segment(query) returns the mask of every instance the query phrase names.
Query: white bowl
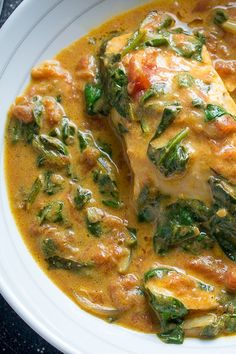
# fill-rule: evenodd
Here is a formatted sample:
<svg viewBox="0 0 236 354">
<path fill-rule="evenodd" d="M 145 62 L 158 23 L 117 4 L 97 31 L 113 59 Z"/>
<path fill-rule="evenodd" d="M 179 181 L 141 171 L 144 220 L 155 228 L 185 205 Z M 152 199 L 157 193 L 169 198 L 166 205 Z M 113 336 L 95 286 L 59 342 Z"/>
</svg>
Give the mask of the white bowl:
<svg viewBox="0 0 236 354">
<path fill-rule="evenodd" d="M 38 333 L 64 353 L 115 354 L 133 353 L 138 354 L 174 353 L 189 354 L 199 353 L 218 354 L 222 353 L 235 354 L 236 348 L 236 337 L 219 338 L 213 341 L 203 341 L 195 339 L 187 339 L 182 346 L 162 344 L 154 335 L 141 334 L 115 325 L 109 324 L 83 311 L 78 307 L 52 283 L 38 266 L 27 249 L 18 231 L 11 213 L 7 196 L 4 169 L 4 132 L 7 110 L 14 98 L 23 90 L 29 79 L 30 69 L 37 63 L 44 59 L 53 57 L 57 52 L 113 15 L 130 8 L 148 2 L 143 0 L 64 0 L 25 0 L 14 13 L 0 31 L 0 140 L 1 165 L 0 186 L 1 236 L 0 251 L 0 283 L 2 294 L 19 315 Z"/>
</svg>

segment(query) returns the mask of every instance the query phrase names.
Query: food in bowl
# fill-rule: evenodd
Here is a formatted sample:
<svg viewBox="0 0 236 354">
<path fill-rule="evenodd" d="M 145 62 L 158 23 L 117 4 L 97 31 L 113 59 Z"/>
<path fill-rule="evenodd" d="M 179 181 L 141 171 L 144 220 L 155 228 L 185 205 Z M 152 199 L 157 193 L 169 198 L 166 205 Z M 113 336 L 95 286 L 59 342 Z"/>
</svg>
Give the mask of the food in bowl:
<svg viewBox="0 0 236 354">
<path fill-rule="evenodd" d="M 46 61 L 33 68 L 31 74 L 32 79 L 26 91 L 16 99 L 9 111 L 6 133 L 5 163 L 9 193 L 13 214 L 26 243 L 37 261 L 49 276 L 64 292 L 84 309 L 108 321 L 149 333 L 157 333 L 162 342 L 181 344 L 186 337 L 210 338 L 236 333 L 236 227 L 235 213 L 236 198 L 235 139 L 236 125 L 234 39 L 236 31 L 236 5 L 229 1 L 179 1 L 157 1 L 115 17 L 59 53 L 55 59 Z"/>
</svg>

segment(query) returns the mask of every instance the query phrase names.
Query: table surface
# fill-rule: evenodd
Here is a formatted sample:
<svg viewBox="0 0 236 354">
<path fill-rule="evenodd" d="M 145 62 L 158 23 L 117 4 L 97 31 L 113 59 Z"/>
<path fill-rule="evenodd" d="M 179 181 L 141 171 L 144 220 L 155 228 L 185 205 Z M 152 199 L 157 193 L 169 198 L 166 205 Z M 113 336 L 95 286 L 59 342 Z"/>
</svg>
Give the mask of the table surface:
<svg viewBox="0 0 236 354">
<path fill-rule="evenodd" d="M 13 310 L 7 303 L 0 294 L 0 353 L 10 354 L 14 353 L 15 354 L 41 354 L 39 353 L 48 354 L 60 354 L 60 352 L 54 348 L 43 339 L 26 324 Z M 2 14 L 0 18 L 0 28 L 7 19 L 15 9 L 23 0 L 5 0 L 4 3 Z"/>
</svg>

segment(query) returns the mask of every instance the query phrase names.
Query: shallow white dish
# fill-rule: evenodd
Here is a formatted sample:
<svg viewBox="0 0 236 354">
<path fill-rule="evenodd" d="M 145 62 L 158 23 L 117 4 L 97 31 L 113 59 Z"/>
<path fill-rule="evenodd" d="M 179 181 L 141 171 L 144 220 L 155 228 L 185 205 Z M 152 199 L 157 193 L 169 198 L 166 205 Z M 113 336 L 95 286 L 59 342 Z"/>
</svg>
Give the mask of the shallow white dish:
<svg viewBox="0 0 236 354">
<path fill-rule="evenodd" d="M 90 354 L 134 354 L 153 353 L 172 354 L 178 353 L 185 354 L 224 354 L 235 354 L 236 348 L 236 337 L 221 338 L 213 341 L 203 341 L 195 339 L 187 339 L 182 346 L 166 345 L 160 342 L 155 335 L 141 334 L 115 325 L 111 325 L 81 310 L 52 283 L 38 266 L 28 251 L 14 223 L 7 197 L 4 169 L 3 151 L 4 129 L 8 107 L 14 99 L 23 89 L 28 82 L 30 69 L 37 63 L 44 59 L 53 57 L 57 52 L 113 15 L 148 1 L 141 0 L 25 0 L 10 18 L 0 31 L 0 46 L 1 50 L 0 61 L 0 150 L 1 157 L 0 196 L 1 243 L 0 252 L 0 286 L 2 294 L 19 315 L 36 331 L 52 344 L 65 353 Z"/>
</svg>

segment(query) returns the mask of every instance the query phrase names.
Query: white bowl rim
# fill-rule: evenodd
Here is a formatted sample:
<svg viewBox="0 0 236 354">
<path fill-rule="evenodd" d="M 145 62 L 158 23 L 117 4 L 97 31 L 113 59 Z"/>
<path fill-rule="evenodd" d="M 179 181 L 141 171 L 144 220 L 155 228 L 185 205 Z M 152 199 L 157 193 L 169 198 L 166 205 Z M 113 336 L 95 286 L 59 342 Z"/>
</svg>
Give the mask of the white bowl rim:
<svg viewBox="0 0 236 354">
<path fill-rule="evenodd" d="M 145 349 L 144 343 L 147 343 L 150 354 L 159 349 L 165 354 L 176 352 L 180 349 L 182 354 L 189 353 L 201 353 L 203 348 L 208 350 L 209 354 L 217 352 L 219 354 L 227 350 L 227 354 L 235 353 L 236 337 L 218 339 L 213 342 L 205 342 L 189 338 L 182 347 L 162 345 L 151 336 L 138 333 L 116 326 L 109 325 L 77 308 L 45 275 L 35 262 L 27 250 L 21 238 L 9 210 L 4 173 L 0 174 L 0 207 L 3 217 L 1 225 L 3 242 L 7 247 L 7 253 L 0 249 L 0 288 L 3 296 L 20 316 L 38 333 L 50 343 L 65 353 L 75 353 L 80 354 L 93 353 L 95 349 L 98 354 L 111 352 L 115 354 L 136 353 L 131 344 L 126 342 L 128 348 L 124 349 L 123 344 L 118 343 L 114 344 L 111 337 L 115 334 L 117 338 L 116 342 L 133 338 L 137 343 L 137 354 L 142 353 Z M 69 2 L 71 6 L 75 6 L 77 0 L 41 0 L 37 5 L 37 0 L 24 0 L 3 26 L 0 32 L 0 45 L 5 55 L 0 57 L 0 101 L 4 94 L 4 89 L 6 89 L 5 99 L 7 93 L 11 93 L 9 100 L 6 99 L 7 104 L 3 105 L 2 117 L 6 117 L 7 108 L 15 95 L 12 93 L 9 86 L 1 87 L 1 83 L 6 83 L 5 75 L 10 73 L 9 60 L 12 66 L 17 53 L 19 59 L 21 54 L 17 52 L 27 38 L 31 36 L 31 32 L 44 21 L 44 15 L 55 12 L 57 8 L 65 8 L 65 1 Z M 36 296 L 41 282 L 45 289 L 50 290 L 50 294 L 57 297 L 59 303 L 66 306 L 57 313 L 58 319 L 66 320 L 64 310 L 72 311 L 76 309 L 82 322 L 86 323 L 87 327 L 80 328 L 81 342 L 76 347 L 75 342 L 70 343 L 48 322 L 44 322 L 40 316 L 40 309 L 36 309 L 29 295 Z M 82 9 L 80 15 L 86 14 L 93 11 L 93 19 L 100 5 L 104 9 L 112 2 L 113 6 L 111 11 L 114 15 L 119 8 L 125 9 L 145 2 L 145 0 L 132 0 L 129 4 L 124 0 L 120 0 L 118 5 L 114 0 L 87 0 L 86 4 L 81 0 L 80 4 Z M 7 262 L 18 253 L 19 259 L 15 260 L 17 271 L 22 273 L 18 280 L 26 281 L 29 277 L 28 286 L 32 287 L 24 293 L 24 284 L 19 285 L 12 283 L 14 272 L 10 267 L 6 270 Z M 3 145 L 5 124 L 3 118 L 0 122 L 0 133 L 1 171 L 4 171 Z M 39 54 L 37 60 L 48 57 L 48 53 L 56 53 L 54 48 L 61 49 L 53 41 L 52 48 L 44 48 Z M 13 85 L 15 91 L 22 89 L 27 81 L 29 69 L 25 71 L 28 73 L 20 78 L 18 84 L 18 89 Z M 31 20 L 31 26 L 23 21 L 34 8 L 35 14 Z M 44 298 L 45 294 L 42 290 L 42 296 L 49 310 L 50 304 L 56 307 L 52 300 Z M 63 46 L 70 43 L 67 38 L 75 38 L 69 34 L 62 38 Z M 95 325 L 98 335 L 88 329 L 91 324 Z M 108 333 L 109 341 L 101 337 L 104 330 Z M 51 38 L 56 42 L 57 37 L 63 33 L 58 31 L 57 36 Z M 73 26 L 73 17 L 68 25 Z M 102 15 L 95 20 L 98 24 Z M 22 27 L 22 32 L 17 30 L 18 26 Z M 30 269 L 24 270 L 30 263 Z M 90 343 L 93 337 L 94 345 Z M 5 38 L 10 39 L 7 44 Z M 68 322 L 68 327 L 72 324 Z M 61 311 L 63 315 L 59 316 Z"/>
</svg>

